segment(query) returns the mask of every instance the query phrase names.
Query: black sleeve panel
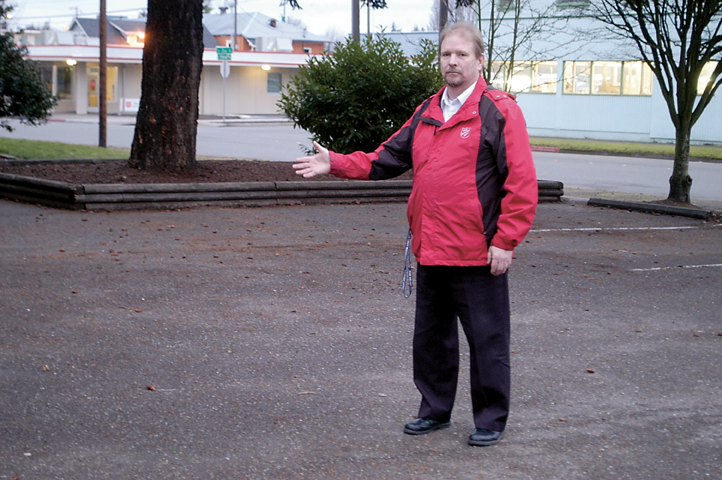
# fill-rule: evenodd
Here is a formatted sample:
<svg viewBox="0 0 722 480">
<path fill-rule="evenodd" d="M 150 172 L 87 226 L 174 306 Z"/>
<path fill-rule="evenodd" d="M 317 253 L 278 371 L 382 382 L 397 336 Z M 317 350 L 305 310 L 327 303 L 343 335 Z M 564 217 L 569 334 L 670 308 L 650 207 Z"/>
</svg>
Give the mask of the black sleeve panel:
<svg viewBox="0 0 722 480">
<path fill-rule="evenodd" d="M 369 175 L 369 180 L 382 180 L 397 177 L 413 167 L 413 160 L 412 156 L 414 137 L 417 127 L 422 115 L 430 105 L 431 99 L 429 99 L 420 106 L 408 122 L 377 149 L 378 159 L 373 161 Z"/>
<path fill-rule="evenodd" d="M 480 117 L 482 124 L 482 129 L 476 171 L 476 181 L 479 199 L 482 206 L 484 229 L 488 244 L 490 244 L 497 230 L 497 222 L 501 212 L 501 204 L 505 194 L 503 186 L 508 173 L 506 162 L 506 146 L 504 135 L 505 119 L 492 100 L 483 95 L 480 104 Z"/>
</svg>

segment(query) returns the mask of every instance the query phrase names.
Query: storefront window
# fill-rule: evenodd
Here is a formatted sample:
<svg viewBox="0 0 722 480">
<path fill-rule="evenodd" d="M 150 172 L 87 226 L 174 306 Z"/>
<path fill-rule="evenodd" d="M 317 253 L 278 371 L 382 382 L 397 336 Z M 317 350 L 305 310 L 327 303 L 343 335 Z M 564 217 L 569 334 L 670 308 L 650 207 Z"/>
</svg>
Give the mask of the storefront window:
<svg viewBox="0 0 722 480">
<path fill-rule="evenodd" d="M 52 93 L 53 87 L 53 65 L 43 65 L 40 67 L 41 75 L 42 79 L 49 91 Z"/>
<path fill-rule="evenodd" d="M 57 69 L 57 94 L 60 99 L 69 100 L 73 98 L 72 92 L 73 90 L 73 80 L 74 74 L 73 67 L 67 66 L 59 66 Z"/>
<path fill-rule="evenodd" d="M 268 72 L 267 77 L 267 93 L 280 93 L 282 85 L 282 74 L 275 72 Z"/>
</svg>

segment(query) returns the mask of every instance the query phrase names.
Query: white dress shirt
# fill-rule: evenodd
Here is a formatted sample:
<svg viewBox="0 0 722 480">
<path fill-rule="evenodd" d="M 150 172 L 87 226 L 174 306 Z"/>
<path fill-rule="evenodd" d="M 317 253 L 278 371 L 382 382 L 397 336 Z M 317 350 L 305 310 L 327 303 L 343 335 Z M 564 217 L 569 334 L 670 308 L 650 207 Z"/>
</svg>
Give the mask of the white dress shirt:
<svg viewBox="0 0 722 480">
<path fill-rule="evenodd" d="M 461 108 L 464 103 L 470 96 L 477 84 L 478 80 L 457 97 L 453 101 L 449 99 L 448 92 L 448 86 L 443 92 L 441 100 L 441 106 L 445 123 Z"/>
</svg>

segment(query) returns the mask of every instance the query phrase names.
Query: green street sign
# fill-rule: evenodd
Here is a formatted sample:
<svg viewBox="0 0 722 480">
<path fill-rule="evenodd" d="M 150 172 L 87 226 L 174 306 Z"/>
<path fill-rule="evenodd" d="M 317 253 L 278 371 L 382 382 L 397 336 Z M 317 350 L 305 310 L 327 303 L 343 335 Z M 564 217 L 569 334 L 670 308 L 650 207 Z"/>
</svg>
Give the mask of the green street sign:
<svg viewBox="0 0 722 480">
<path fill-rule="evenodd" d="M 231 60 L 232 56 L 232 48 L 230 47 L 216 47 L 216 49 L 218 60 Z"/>
</svg>

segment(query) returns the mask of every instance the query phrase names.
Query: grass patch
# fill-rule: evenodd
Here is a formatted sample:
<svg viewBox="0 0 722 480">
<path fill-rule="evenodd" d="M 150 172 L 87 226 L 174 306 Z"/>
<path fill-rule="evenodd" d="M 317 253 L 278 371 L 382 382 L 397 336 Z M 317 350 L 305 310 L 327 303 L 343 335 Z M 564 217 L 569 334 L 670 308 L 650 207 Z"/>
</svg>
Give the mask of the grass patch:
<svg viewBox="0 0 722 480">
<path fill-rule="evenodd" d="M 612 154 L 624 156 L 657 156 L 674 158 L 674 145 L 666 144 L 604 141 L 551 138 L 534 137 L 530 139 L 532 145 L 537 146 L 557 147 L 565 151 L 569 151 Z M 722 146 L 707 145 L 703 146 L 692 145 L 690 149 L 690 155 L 695 158 L 714 160 L 722 161 Z"/>
<path fill-rule="evenodd" d="M 100 159 L 129 159 L 129 149 L 105 148 L 94 146 L 69 144 L 54 142 L 37 141 L 0 137 L 0 153 L 23 159 L 73 159 L 77 158 Z"/>
<path fill-rule="evenodd" d="M 37 141 L 0 137 L 0 153 L 23 159 L 69 159 L 78 158 L 101 159 L 129 159 L 129 149 L 106 148 L 84 145 L 77 145 L 54 142 Z M 603 153 L 624 156 L 651 156 L 673 158 L 674 154 L 674 145 L 661 144 L 584 140 L 538 137 L 531 137 L 531 145 L 538 146 L 557 147 L 564 151 L 590 153 Z M 691 146 L 691 154 L 693 158 L 715 161 L 722 161 L 722 146 L 706 145 L 704 146 Z M 205 157 L 198 156 L 199 161 Z"/>
</svg>

